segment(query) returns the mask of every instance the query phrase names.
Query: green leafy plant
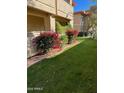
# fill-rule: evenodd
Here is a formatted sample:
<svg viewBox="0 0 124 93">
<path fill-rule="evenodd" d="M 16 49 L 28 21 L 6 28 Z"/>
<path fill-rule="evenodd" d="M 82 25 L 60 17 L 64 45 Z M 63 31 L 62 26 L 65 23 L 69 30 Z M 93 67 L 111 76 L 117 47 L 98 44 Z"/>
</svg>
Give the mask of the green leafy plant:
<svg viewBox="0 0 124 93">
<path fill-rule="evenodd" d="M 56 31 L 59 33 L 61 33 L 62 29 L 61 24 L 58 22 L 56 22 Z"/>
<path fill-rule="evenodd" d="M 57 21 L 56 24 L 56 31 L 61 34 L 64 34 L 66 30 L 73 28 L 72 27 L 70 23 L 69 23 L 65 25 L 61 25 L 60 22 Z"/>
<path fill-rule="evenodd" d="M 60 39 L 62 42 L 62 47 L 66 46 L 64 45 L 67 44 L 68 40 L 66 35 L 62 35 L 60 38 Z"/>
<path fill-rule="evenodd" d="M 72 29 L 72 26 L 69 22 L 66 28 L 67 29 Z"/>
</svg>

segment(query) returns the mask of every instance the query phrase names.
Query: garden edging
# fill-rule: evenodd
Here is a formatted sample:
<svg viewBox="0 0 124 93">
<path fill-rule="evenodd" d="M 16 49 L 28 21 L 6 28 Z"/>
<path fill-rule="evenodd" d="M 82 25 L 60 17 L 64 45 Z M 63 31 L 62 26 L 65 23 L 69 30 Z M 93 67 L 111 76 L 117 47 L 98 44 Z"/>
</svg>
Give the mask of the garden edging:
<svg viewBox="0 0 124 93">
<path fill-rule="evenodd" d="M 50 58 L 54 57 L 58 55 L 71 48 L 81 43 L 83 41 L 76 41 L 76 42 L 70 45 L 69 44 L 65 45 L 65 47 L 61 49 L 63 50 L 58 49 L 54 49 L 52 50 L 48 53 L 44 55 L 36 56 L 29 59 L 27 59 L 27 67 L 29 67 L 34 64 L 38 62 L 41 62 L 43 59 Z"/>
</svg>

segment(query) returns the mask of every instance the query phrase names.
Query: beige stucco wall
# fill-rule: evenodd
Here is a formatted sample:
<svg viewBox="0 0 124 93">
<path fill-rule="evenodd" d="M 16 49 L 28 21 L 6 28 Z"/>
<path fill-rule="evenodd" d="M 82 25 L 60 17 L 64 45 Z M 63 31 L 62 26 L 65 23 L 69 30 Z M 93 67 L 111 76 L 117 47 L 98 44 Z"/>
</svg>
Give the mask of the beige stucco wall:
<svg viewBox="0 0 124 93">
<path fill-rule="evenodd" d="M 50 17 L 50 30 L 55 32 L 55 21 L 56 21 L 54 16 L 50 15 L 49 19 Z"/>
<path fill-rule="evenodd" d="M 70 23 L 73 29 L 74 26 L 74 17 L 72 17 L 71 21 L 70 19 Z"/>
<path fill-rule="evenodd" d="M 27 18 L 27 30 L 30 31 L 44 31 L 45 29 L 44 19 L 45 18 L 36 16 L 28 15 Z"/>
<path fill-rule="evenodd" d="M 55 3 L 56 0 L 28 0 L 27 5 L 34 8 L 44 11 L 54 14 L 56 14 L 56 3 L 55 5 L 56 1 Z"/>
<path fill-rule="evenodd" d="M 28 14 L 29 18 L 28 18 L 26 18 L 30 20 L 27 20 L 27 24 L 29 24 L 35 25 L 39 25 L 39 28 L 43 28 L 41 30 L 39 29 L 41 32 L 42 30 L 46 31 L 50 30 L 50 15 L 47 13 L 40 11 L 36 9 L 30 8 L 28 6 L 27 16 Z M 28 25 L 28 29 L 32 28 L 31 25 L 30 26 L 29 28 L 29 25 Z M 33 16 L 33 18 L 30 18 L 31 17 L 29 16 Z M 35 29 L 32 29 L 33 32 Z M 34 19 L 35 19 L 35 20 L 34 21 Z M 29 23 L 29 22 L 30 22 L 31 23 Z M 34 22 L 36 23 L 33 23 Z M 44 24 L 43 25 L 43 23 L 44 23 Z M 41 25 L 40 26 L 40 24 L 41 24 Z"/>
<path fill-rule="evenodd" d="M 27 54 L 28 52 L 27 56 L 29 57 L 32 56 L 37 53 L 36 52 L 32 45 L 32 39 L 40 33 L 40 31 L 51 31 L 49 30 L 55 31 L 55 23 L 58 18 L 62 21 L 60 22 L 69 22 L 69 19 L 71 24 L 73 27 L 73 9 L 72 4 L 69 4 L 63 0 L 28 0 L 27 17 L 27 24 L 28 28 L 27 26 L 28 33 L 27 40 L 28 44 L 27 48 L 28 46 L 27 52 L 28 50 Z M 72 0 L 70 0 L 70 3 L 72 3 Z"/>
<path fill-rule="evenodd" d="M 70 0 L 70 4 L 63 0 L 28 0 L 27 4 L 30 8 L 31 7 L 47 12 L 50 13 L 54 15 L 63 17 L 69 19 L 73 19 L 73 11 L 72 0 Z"/>
<path fill-rule="evenodd" d="M 57 3 L 57 15 L 63 17 L 67 18 L 68 19 L 73 19 L 73 8 L 72 4 L 70 4 L 66 2 L 63 0 L 58 0 Z"/>
</svg>

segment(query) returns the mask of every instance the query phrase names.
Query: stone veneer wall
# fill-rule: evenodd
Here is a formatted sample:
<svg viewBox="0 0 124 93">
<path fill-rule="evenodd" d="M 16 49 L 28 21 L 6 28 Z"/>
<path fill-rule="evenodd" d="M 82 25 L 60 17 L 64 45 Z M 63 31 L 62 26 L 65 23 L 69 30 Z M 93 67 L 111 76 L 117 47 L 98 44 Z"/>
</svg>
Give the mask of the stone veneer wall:
<svg viewBox="0 0 124 93">
<path fill-rule="evenodd" d="M 39 35 L 41 31 L 31 31 L 33 32 L 28 32 L 27 35 L 27 57 L 30 57 L 36 54 L 37 52 L 34 48 L 32 44 L 32 42 L 33 38 Z"/>
</svg>

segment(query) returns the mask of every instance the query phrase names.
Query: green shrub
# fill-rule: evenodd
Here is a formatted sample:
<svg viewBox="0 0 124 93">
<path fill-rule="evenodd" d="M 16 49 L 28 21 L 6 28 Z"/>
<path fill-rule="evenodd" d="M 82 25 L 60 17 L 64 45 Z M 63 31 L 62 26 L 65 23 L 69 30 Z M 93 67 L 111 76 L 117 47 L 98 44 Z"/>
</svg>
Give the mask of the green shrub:
<svg viewBox="0 0 124 93">
<path fill-rule="evenodd" d="M 69 22 L 66 29 L 66 30 L 71 29 L 72 29 L 72 26 Z"/>
<path fill-rule="evenodd" d="M 68 44 L 70 44 L 77 39 L 75 38 L 77 37 L 79 32 L 77 30 L 73 29 L 68 29 L 66 32 L 66 34 L 68 38 Z"/>
<path fill-rule="evenodd" d="M 56 31 L 61 34 L 63 32 L 63 28 L 61 24 L 58 22 L 56 22 Z"/>
<path fill-rule="evenodd" d="M 62 35 L 60 39 L 63 43 L 62 44 L 62 48 L 68 41 L 67 36 L 66 35 Z"/>
</svg>

